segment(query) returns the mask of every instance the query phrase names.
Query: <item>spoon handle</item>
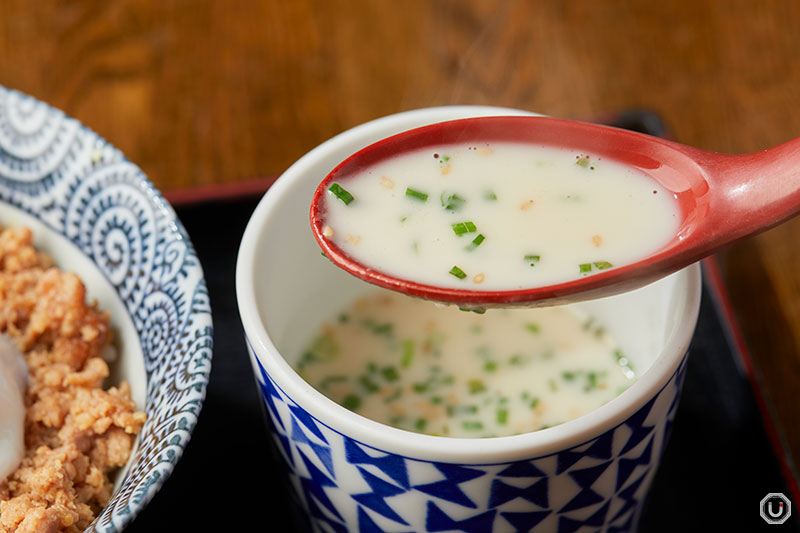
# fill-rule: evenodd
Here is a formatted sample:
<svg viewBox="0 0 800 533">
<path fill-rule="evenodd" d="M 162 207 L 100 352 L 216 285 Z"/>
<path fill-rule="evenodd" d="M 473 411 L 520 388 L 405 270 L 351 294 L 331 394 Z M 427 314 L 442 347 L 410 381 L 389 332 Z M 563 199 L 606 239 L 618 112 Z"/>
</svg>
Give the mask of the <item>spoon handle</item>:
<svg viewBox="0 0 800 533">
<path fill-rule="evenodd" d="M 731 155 L 697 151 L 693 156 L 706 176 L 707 194 L 696 194 L 698 205 L 697 215 L 701 218 L 697 225 L 700 240 L 709 251 L 747 236 L 761 232 L 784 221 L 800 212 L 800 137 L 775 147 L 754 153 L 739 155 Z"/>
</svg>

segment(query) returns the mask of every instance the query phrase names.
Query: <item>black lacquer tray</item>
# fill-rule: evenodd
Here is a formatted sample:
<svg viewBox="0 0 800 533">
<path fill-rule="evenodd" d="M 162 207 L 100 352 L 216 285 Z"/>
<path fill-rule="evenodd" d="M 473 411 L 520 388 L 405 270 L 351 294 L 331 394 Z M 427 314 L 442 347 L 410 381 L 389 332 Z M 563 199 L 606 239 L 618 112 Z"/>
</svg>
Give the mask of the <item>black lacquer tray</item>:
<svg viewBox="0 0 800 533">
<path fill-rule="evenodd" d="M 126 531 L 133 533 L 170 531 L 291 532 L 288 489 L 281 470 L 274 460 L 245 344 L 235 299 L 234 272 L 240 238 L 261 194 L 251 194 L 259 183 L 250 181 L 245 191 L 210 191 L 167 195 L 175 201 L 177 212 L 195 244 L 206 275 L 213 313 L 215 345 L 210 384 L 199 421 L 184 455 L 163 488 Z M 792 499 L 780 458 L 769 437 L 770 422 L 762 418 L 753 388 L 741 361 L 742 354 L 730 335 L 735 328 L 724 309 L 724 289 L 714 268 L 704 268 L 704 291 L 700 317 L 693 342 L 684 389 L 673 430 L 644 509 L 639 528 L 640 532 L 715 531 L 800 531 L 799 509 L 792 509 L 794 515 L 783 525 L 768 525 L 759 515 L 759 502 L 769 493 L 780 492 Z M 652 114 L 634 111 L 613 116 L 613 122 L 619 126 L 664 136 L 662 122 Z M 260 192 L 271 182 L 263 179 Z"/>
</svg>

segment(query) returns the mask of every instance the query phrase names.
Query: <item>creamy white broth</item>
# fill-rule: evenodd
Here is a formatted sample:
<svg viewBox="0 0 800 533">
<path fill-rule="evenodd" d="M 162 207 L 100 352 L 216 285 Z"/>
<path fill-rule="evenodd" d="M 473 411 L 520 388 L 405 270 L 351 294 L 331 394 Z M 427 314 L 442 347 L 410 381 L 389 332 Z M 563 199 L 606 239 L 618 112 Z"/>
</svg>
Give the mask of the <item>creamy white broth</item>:
<svg viewBox="0 0 800 533">
<path fill-rule="evenodd" d="M 505 436 L 533 431 L 574 419 L 606 403 L 630 385 L 635 377 L 634 369 L 600 321 L 571 307 L 512 310 L 491 310 L 483 315 L 440 306 L 387 291 L 377 290 L 363 296 L 325 322 L 292 363 L 304 379 L 328 397 L 363 416 L 398 428 L 434 435 L 457 437 Z"/>
<path fill-rule="evenodd" d="M 427 149 L 396 156 L 331 186 L 323 199 L 325 223 L 322 234 L 355 260 L 393 276 L 431 285 L 472 290 L 510 290 L 561 283 L 641 259 L 655 252 L 675 236 L 680 223 L 679 208 L 673 195 L 644 174 L 615 162 L 565 150 L 510 143 L 496 143 Z"/>
</svg>

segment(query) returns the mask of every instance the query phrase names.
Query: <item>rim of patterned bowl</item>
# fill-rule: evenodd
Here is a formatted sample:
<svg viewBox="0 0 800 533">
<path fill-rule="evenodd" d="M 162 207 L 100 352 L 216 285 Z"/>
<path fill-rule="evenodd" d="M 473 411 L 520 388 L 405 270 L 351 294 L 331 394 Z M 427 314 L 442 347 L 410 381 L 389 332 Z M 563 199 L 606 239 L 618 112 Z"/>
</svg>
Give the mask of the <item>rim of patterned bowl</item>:
<svg viewBox="0 0 800 533">
<path fill-rule="evenodd" d="M 108 503 L 86 531 L 112 533 L 122 531 L 151 500 L 170 475 L 183 452 L 199 416 L 209 379 L 213 344 L 211 310 L 201 265 L 187 234 L 174 211 L 141 170 L 104 139 L 64 113 L 28 95 L 0 86 L 0 202 L 21 210 L 71 242 L 101 271 L 126 309 L 139 340 L 146 381 L 145 410 L 148 416 L 124 475 Z"/>
</svg>

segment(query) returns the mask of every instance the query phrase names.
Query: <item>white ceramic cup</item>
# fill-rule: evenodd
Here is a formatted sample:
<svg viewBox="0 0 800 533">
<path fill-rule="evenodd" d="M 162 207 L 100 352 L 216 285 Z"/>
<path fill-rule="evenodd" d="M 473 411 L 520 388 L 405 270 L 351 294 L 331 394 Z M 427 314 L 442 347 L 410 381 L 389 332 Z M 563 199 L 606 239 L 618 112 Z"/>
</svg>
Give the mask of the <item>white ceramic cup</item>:
<svg viewBox="0 0 800 533">
<path fill-rule="evenodd" d="M 330 400 L 307 384 L 286 361 L 297 357 L 317 325 L 371 287 L 338 269 L 323 257 L 311 233 L 308 215 L 312 193 L 329 171 L 350 154 L 382 138 L 418 126 L 451 119 L 483 115 L 524 114 L 516 110 L 488 107 L 456 106 L 415 110 L 378 119 L 347 131 L 316 147 L 288 169 L 264 196 L 250 220 L 242 240 L 236 270 L 237 300 L 251 357 L 277 450 L 286 466 L 309 531 L 575 531 L 584 525 L 596 530 L 633 531 L 670 429 L 685 371 L 687 351 L 698 318 L 701 284 L 698 264 L 636 291 L 579 305 L 602 320 L 640 374 L 632 386 L 610 402 L 575 420 L 530 434 L 488 439 L 460 439 L 428 436 L 396 429 L 359 416 Z"/>
</svg>

